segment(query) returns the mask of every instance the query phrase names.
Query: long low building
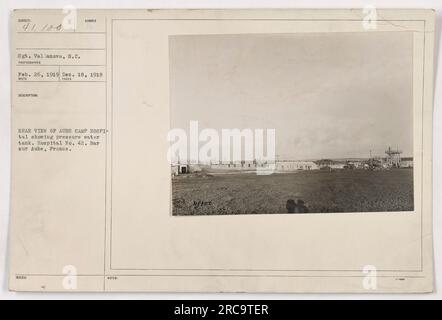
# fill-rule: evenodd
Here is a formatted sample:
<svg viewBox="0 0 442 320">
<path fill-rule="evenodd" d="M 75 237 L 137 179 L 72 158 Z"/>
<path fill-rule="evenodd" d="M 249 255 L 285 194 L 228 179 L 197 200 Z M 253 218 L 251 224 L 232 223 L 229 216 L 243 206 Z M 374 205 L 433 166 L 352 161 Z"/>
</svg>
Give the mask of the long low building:
<svg viewBox="0 0 442 320">
<path fill-rule="evenodd" d="M 248 172 L 256 171 L 260 169 L 271 168 L 276 172 L 289 172 L 301 170 L 317 170 L 324 169 L 328 170 L 351 169 L 363 169 L 380 168 L 389 169 L 388 161 L 384 158 L 373 158 L 369 159 L 350 159 L 334 160 L 328 159 L 314 160 L 277 160 L 272 162 L 252 160 L 254 161 L 236 161 L 199 164 L 189 164 L 175 163 L 171 165 L 172 174 L 176 175 L 201 172 L 202 171 L 217 173 L 230 172 Z M 413 158 L 409 157 L 407 158 L 403 157 L 399 167 L 406 168 L 413 168 Z"/>
<path fill-rule="evenodd" d="M 276 171 L 286 171 L 307 170 L 314 170 L 319 169 L 319 166 L 313 161 L 307 161 L 287 160 L 279 160 L 277 161 L 276 162 Z"/>
</svg>

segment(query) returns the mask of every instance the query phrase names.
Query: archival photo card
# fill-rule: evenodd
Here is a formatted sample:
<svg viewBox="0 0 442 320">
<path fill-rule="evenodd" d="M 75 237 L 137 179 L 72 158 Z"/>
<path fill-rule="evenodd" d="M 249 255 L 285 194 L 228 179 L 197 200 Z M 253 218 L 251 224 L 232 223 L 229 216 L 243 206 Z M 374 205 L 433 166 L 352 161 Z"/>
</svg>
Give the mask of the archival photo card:
<svg viewBox="0 0 442 320">
<path fill-rule="evenodd" d="M 338 33 L 187 35 L 169 35 L 171 131 L 169 135 L 172 184 L 172 215 L 188 215 L 288 214 L 311 213 L 414 211 L 413 174 L 413 32 L 379 32 L 373 33 Z"/>
<path fill-rule="evenodd" d="M 432 141 L 435 11 L 419 9 L 379 9 L 368 13 L 362 9 L 122 10 L 78 10 L 76 18 L 62 10 L 15 10 L 11 15 L 11 217 L 9 287 L 11 291 L 194 292 L 242 292 L 265 293 L 310 292 L 429 292 L 433 291 L 432 208 Z"/>
</svg>

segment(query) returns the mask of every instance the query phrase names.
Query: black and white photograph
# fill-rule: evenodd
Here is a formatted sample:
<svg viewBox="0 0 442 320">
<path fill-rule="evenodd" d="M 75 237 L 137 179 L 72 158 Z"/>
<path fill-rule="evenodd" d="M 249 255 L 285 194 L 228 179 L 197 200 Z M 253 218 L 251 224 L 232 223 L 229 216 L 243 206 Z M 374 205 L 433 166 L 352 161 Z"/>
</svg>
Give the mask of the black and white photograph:
<svg viewBox="0 0 442 320">
<path fill-rule="evenodd" d="M 413 175 L 413 36 L 411 32 L 344 33 L 183 35 L 169 37 L 171 118 L 172 135 L 171 139 L 172 215 L 299 214 L 354 212 L 409 212 L 414 210 Z"/>
</svg>

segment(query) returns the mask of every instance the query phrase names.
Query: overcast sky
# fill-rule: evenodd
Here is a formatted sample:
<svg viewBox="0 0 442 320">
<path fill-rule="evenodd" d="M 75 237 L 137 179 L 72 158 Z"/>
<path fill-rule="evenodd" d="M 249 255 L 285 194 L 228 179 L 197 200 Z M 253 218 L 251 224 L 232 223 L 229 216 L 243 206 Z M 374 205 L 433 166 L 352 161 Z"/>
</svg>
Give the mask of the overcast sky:
<svg viewBox="0 0 442 320">
<path fill-rule="evenodd" d="M 190 120 L 198 120 L 201 128 L 265 128 L 276 129 L 276 154 L 282 158 L 293 159 L 307 159 L 357 157 L 368 157 L 371 149 L 374 155 L 383 155 L 388 146 L 401 148 L 406 156 L 411 156 L 413 148 L 412 89 L 412 33 L 371 32 L 367 33 L 347 33 L 268 35 L 206 35 L 170 37 L 171 107 L 172 127 L 188 129 Z"/>
</svg>

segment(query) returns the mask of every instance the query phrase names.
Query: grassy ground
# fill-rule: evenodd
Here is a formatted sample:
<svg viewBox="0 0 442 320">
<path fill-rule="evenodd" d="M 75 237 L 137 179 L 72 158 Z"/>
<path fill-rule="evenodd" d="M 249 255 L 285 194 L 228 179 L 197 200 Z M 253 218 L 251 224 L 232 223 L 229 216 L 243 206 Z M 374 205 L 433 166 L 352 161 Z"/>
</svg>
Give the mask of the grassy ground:
<svg viewBox="0 0 442 320">
<path fill-rule="evenodd" d="M 253 174 L 234 174 L 210 176 L 182 176 L 174 178 L 172 183 L 173 199 L 173 215 L 251 214 L 260 213 L 287 213 L 286 204 L 288 199 L 303 200 L 310 213 L 331 212 L 366 212 L 389 211 L 413 211 L 413 169 L 396 169 L 381 171 L 351 170 L 324 171 L 318 170 L 260 176 Z"/>
</svg>

